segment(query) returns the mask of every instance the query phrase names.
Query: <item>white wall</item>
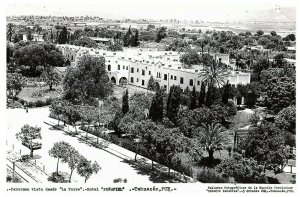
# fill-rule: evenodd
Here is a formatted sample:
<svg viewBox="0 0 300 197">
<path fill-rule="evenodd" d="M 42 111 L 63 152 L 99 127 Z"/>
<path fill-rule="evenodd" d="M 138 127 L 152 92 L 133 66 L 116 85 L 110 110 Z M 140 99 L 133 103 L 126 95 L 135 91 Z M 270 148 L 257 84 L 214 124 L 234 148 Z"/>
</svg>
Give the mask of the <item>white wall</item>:
<svg viewBox="0 0 300 197">
<path fill-rule="evenodd" d="M 78 60 L 85 52 L 94 56 L 101 56 L 105 57 L 106 62 L 105 62 L 110 80 L 113 76 L 116 80 L 116 84 L 119 84 L 119 80 L 125 76 L 129 84 L 145 88 L 147 88 L 149 78 L 152 75 L 157 82 L 169 92 L 171 85 L 179 85 L 184 90 L 188 87 L 191 91 L 195 85 L 197 91 L 200 91 L 201 81 L 202 79 L 198 77 L 199 69 L 197 73 L 195 69 L 183 69 L 181 63 L 179 63 L 179 55 L 177 52 L 163 51 L 148 51 L 144 52 L 139 50 L 126 50 L 123 52 L 112 52 L 81 47 L 74 47 L 71 45 L 58 45 L 59 49 L 62 51 L 64 56 L 71 58 L 72 55 L 75 56 L 75 63 L 76 65 Z M 244 73 L 232 71 L 228 78 L 229 82 L 234 85 L 250 83 L 250 73 Z M 216 59 L 221 61 L 229 66 L 229 54 L 215 54 Z M 183 84 L 180 83 L 180 78 L 183 77 Z M 194 81 L 191 86 L 190 80 Z M 133 74 L 131 71 L 133 68 Z M 142 74 L 144 69 L 144 75 Z M 133 78 L 133 81 L 130 79 Z"/>
</svg>

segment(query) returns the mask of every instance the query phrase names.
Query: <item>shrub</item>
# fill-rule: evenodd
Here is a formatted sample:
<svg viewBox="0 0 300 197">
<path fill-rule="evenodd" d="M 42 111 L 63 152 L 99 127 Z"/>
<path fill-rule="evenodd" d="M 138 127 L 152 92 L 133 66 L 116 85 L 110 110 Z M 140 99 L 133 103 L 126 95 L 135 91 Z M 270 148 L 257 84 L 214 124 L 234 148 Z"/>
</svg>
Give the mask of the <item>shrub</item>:
<svg viewBox="0 0 300 197">
<path fill-rule="evenodd" d="M 51 174 L 52 175 L 48 177 L 48 181 L 56 183 L 68 183 L 69 181 L 67 178 L 66 180 L 64 176 L 59 174 L 57 176 L 56 172 L 54 172 Z"/>
<path fill-rule="evenodd" d="M 33 158 L 29 155 L 22 155 L 20 161 L 21 162 L 30 162 L 28 161 L 32 159 Z"/>
<path fill-rule="evenodd" d="M 203 183 L 228 183 L 232 182 L 229 178 L 225 178 L 215 170 L 214 169 L 206 168 L 197 168 L 196 177 L 197 180 Z"/>
<path fill-rule="evenodd" d="M 237 183 L 267 183 L 267 179 L 264 173 L 263 172 L 263 166 L 257 164 L 257 163 L 254 159 L 250 158 L 251 159 L 244 158 L 239 154 L 238 153 L 234 153 L 231 158 L 224 160 L 216 167 L 216 171 L 222 174 L 223 177 L 226 178 L 233 177 Z"/>
<path fill-rule="evenodd" d="M 7 102 L 7 108 L 13 108 L 11 109 L 18 108 L 23 108 L 23 106 L 19 101 L 15 101 L 11 99 L 8 99 Z"/>
<path fill-rule="evenodd" d="M 7 177 L 6 175 L 6 182 L 20 183 L 24 182 L 17 176 L 16 175 L 14 179 L 13 180 L 12 176 L 8 175 Z"/>
<path fill-rule="evenodd" d="M 51 104 L 53 99 L 51 98 L 47 98 L 46 100 L 42 100 L 32 101 L 27 103 L 27 107 L 31 108 L 34 107 L 40 107 L 47 106 Z"/>
</svg>

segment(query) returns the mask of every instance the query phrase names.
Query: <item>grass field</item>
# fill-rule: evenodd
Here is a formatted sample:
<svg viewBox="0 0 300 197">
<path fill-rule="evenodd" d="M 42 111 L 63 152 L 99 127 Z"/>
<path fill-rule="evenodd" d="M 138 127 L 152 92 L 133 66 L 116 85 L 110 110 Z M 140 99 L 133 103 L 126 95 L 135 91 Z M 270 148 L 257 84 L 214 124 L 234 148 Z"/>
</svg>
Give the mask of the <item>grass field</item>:
<svg viewBox="0 0 300 197">
<path fill-rule="evenodd" d="M 32 95 L 33 93 L 38 91 L 45 90 L 49 89 L 49 86 L 39 87 L 24 87 L 21 92 L 20 92 L 18 96 L 19 98 L 24 100 L 28 102 L 34 102 L 38 100 L 46 100 L 46 99 L 51 97 L 52 98 L 56 98 L 60 96 L 60 93 L 57 92 L 56 89 L 60 89 L 63 87 L 60 85 L 56 87 L 55 85 L 53 88 L 54 90 L 50 92 L 45 94 L 44 96 L 40 97 L 33 97 Z"/>
</svg>

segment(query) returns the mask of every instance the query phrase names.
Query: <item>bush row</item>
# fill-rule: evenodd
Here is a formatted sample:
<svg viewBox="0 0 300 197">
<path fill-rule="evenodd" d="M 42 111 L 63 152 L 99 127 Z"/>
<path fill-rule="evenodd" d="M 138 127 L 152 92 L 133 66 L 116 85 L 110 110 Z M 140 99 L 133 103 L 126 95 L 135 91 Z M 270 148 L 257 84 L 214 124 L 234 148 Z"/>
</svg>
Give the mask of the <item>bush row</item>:
<svg viewBox="0 0 300 197">
<path fill-rule="evenodd" d="M 23 105 L 18 101 L 16 101 L 12 99 L 7 99 L 7 108 L 13 108 L 11 109 L 18 108 L 23 108 Z"/>
<path fill-rule="evenodd" d="M 230 183 L 234 181 L 231 179 L 227 179 L 223 178 L 220 174 L 213 169 L 209 168 L 204 168 L 194 167 L 192 162 L 188 164 L 185 164 L 185 167 L 180 169 L 176 167 L 173 169 L 183 173 L 188 176 L 193 177 L 194 177 L 199 181 L 205 183 Z M 147 158 L 151 158 L 151 155 L 146 151 L 137 148 L 135 143 L 134 142 L 133 144 L 131 140 L 125 138 L 121 138 L 115 135 L 109 134 L 103 132 L 103 129 L 88 128 L 87 126 L 81 126 L 80 129 L 96 136 L 103 139 L 115 144 L 133 152 L 137 153 L 137 154 Z M 157 157 L 153 160 L 155 161 L 162 164 L 167 164 L 159 157 Z"/>
<path fill-rule="evenodd" d="M 45 100 L 29 101 L 29 102 L 22 99 L 19 99 L 19 101 L 23 106 L 27 106 L 29 108 L 40 107 L 47 106 L 51 104 L 53 100 L 52 98 L 48 98 Z"/>
<path fill-rule="evenodd" d="M 32 101 L 28 102 L 22 99 L 12 100 L 14 99 L 7 99 L 7 108 L 24 108 L 26 105 L 28 108 L 41 107 L 47 106 L 51 104 L 53 100 L 52 98 L 47 98 L 46 100 L 42 100 Z"/>
</svg>

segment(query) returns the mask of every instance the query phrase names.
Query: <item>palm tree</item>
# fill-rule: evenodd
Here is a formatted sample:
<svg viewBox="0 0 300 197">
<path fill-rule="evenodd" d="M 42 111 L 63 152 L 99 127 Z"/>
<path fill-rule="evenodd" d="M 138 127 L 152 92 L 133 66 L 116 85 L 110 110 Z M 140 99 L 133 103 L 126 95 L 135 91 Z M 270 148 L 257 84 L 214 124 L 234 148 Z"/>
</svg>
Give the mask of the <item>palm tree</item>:
<svg viewBox="0 0 300 197">
<path fill-rule="evenodd" d="M 225 81 L 228 76 L 227 69 L 217 61 L 213 59 L 209 62 L 210 66 L 205 66 L 201 72 L 200 73 L 198 77 L 203 77 L 202 82 L 206 82 L 207 85 L 208 83 L 208 87 L 212 87 L 216 85 L 220 88 L 224 83 L 225 85 Z"/>
<path fill-rule="evenodd" d="M 202 124 L 202 126 L 200 128 L 199 136 L 200 140 L 204 145 L 205 148 L 209 155 L 209 161 L 211 161 L 212 162 L 214 158 L 213 155 L 215 150 L 218 149 L 222 148 L 226 143 L 227 145 L 228 140 L 227 136 L 224 133 L 225 129 L 221 124 L 213 122 L 214 123 L 208 124 Z"/>
</svg>

